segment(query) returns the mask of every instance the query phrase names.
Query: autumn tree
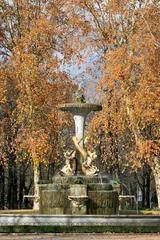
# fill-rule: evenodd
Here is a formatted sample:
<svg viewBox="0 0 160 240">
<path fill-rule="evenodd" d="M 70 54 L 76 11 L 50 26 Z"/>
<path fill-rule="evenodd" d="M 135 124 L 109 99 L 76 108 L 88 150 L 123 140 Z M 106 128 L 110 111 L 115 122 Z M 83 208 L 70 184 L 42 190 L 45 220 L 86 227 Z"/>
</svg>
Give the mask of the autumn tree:
<svg viewBox="0 0 160 240">
<path fill-rule="evenodd" d="M 1 90 L 1 103 L 5 111 L 6 116 L 1 123 L 1 128 L 2 132 L 1 137 L 1 152 L 3 161 L 6 161 L 9 170 L 15 164 L 14 171 L 12 168 L 16 182 L 16 165 L 19 160 L 27 161 L 29 159 L 33 162 L 35 181 L 35 196 L 38 195 L 37 183 L 39 179 L 38 167 L 40 163 L 47 163 L 49 161 L 55 162 L 59 160 L 60 152 L 62 149 L 62 145 L 60 141 L 60 129 L 64 122 L 57 110 L 57 105 L 62 102 L 70 100 L 74 91 L 76 86 L 60 68 L 63 59 L 68 59 L 73 52 L 67 43 L 66 34 L 72 34 L 73 30 L 68 27 L 67 22 L 67 17 L 64 11 L 65 7 L 63 1 L 51 2 L 53 1 L 5 1 L 1 0 L 0 5 L 1 20 L 0 39 L 0 50 L 2 66 L 0 70 Z M 17 196 L 16 190 L 11 188 L 14 186 L 13 182 L 9 184 L 13 195 L 8 193 L 8 197 Z M 9 203 L 9 208 L 16 208 L 15 199 L 13 204 Z M 12 155 L 11 166 L 10 168 L 8 160 Z M 11 178 L 9 173 L 9 180 Z"/>
<path fill-rule="evenodd" d="M 147 162 L 151 168 L 155 179 L 158 199 L 158 207 L 160 207 L 160 180 L 159 169 L 160 165 L 159 152 L 159 100 L 160 89 L 159 78 L 159 55 L 160 57 L 159 44 L 160 37 L 159 26 L 159 12 L 158 1 L 98 1 L 78 1 L 79 6 L 90 13 L 90 16 L 94 24 L 93 25 L 92 31 L 97 33 L 95 41 L 104 51 L 103 63 L 103 76 L 99 83 L 99 89 L 103 95 L 103 112 L 99 121 L 102 125 L 105 132 L 112 134 L 114 143 L 114 149 L 118 147 L 117 140 L 123 136 L 124 132 L 130 132 L 131 137 L 127 139 L 121 147 L 127 148 L 127 141 L 133 145 L 130 151 L 130 156 L 126 160 L 136 167 L 140 167 Z M 107 160 L 107 152 L 106 157 Z"/>
</svg>

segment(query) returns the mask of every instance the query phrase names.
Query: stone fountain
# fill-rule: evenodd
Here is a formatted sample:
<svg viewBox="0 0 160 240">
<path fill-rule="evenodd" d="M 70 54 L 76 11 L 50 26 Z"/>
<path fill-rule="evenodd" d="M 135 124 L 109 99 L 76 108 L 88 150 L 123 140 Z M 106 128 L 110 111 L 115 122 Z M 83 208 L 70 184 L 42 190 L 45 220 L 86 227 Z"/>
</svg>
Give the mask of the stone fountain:
<svg viewBox="0 0 160 240">
<path fill-rule="evenodd" d="M 101 176 L 99 170 L 96 166 L 96 160 L 97 156 L 95 151 L 88 149 L 87 148 L 84 143 L 84 135 L 85 121 L 88 114 L 93 111 L 99 111 L 102 109 L 101 105 L 95 104 L 89 104 L 82 101 L 80 101 L 73 103 L 69 103 L 63 104 L 59 106 L 59 110 L 72 113 L 75 123 L 75 134 L 72 138 L 75 148 L 75 150 L 69 150 L 64 153 L 66 159 L 66 163 L 64 167 L 60 170 L 59 176 L 54 176 L 52 180 L 53 182 L 49 184 L 39 184 L 40 192 L 40 213 L 45 214 L 61 214 L 84 215 L 88 214 L 101 215 L 116 214 L 118 210 L 118 192 L 114 190 L 112 184 L 107 176 Z"/>
</svg>

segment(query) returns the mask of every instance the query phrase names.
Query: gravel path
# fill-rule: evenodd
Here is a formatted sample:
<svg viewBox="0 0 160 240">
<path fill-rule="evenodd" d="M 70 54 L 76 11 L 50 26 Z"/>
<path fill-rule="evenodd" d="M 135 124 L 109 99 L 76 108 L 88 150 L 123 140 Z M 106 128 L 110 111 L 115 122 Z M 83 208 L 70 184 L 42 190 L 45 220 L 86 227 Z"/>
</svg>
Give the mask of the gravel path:
<svg viewBox="0 0 160 240">
<path fill-rule="evenodd" d="M 112 233 L 104 234 L 4 234 L 0 233 L 0 240 L 42 240 L 46 239 L 44 240 L 160 240 L 160 233 L 154 234 L 116 234 Z"/>
</svg>

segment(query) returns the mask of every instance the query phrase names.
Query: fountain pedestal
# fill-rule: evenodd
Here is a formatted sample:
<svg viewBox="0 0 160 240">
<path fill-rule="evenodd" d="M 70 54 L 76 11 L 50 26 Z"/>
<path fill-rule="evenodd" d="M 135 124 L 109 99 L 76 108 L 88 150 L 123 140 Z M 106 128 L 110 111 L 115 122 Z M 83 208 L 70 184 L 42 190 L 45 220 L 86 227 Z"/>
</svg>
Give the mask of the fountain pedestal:
<svg viewBox="0 0 160 240">
<path fill-rule="evenodd" d="M 75 124 L 75 135 L 79 141 L 79 145 L 83 148 L 84 142 L 84 133 L 85 121 L 88 114 L 92 111 L 99 111 L 102 109 L 101 105 L 96 104 L 78 103 L 69 103 L 67 104 L 63 104 L 59 106 L 59 109 L 62 111 L 69 112 L 73 114 L 73 116 Z M 76 175 L 83 175 L 82 168 L 82 164 L 83 160 L 81 155 L 79 153 L 76 170 Z"/>
<path fill-rule="evenodd" d="M 84 214 L 95 215 L 105 215 L 116 214 L 118 211 L 118 192 L 113 189 L 112 183 L 107 176 L 97 176 L 93 177 L 83 176 L 76 176 L 64 177 L 58 176 L 52 178 L 52 183 L 48 184 L 39 184 L 40 190 L 40 214 L 54 214 L 59 215 L 64 214 L 69 215 L 67 214 L 75 215 L 76 213 L 80 215 Z M 78 213 L 80 209 L 74 207 L 72 203 L 73 197 L 78 201 L 79 197 L 79 201 L 84 203 L 85 208 L 82 209 L 81 213 Z M 75 186 L 80 185 L 81 190 Z M 69 201 L 69 196 L 71 197 Z M 75 197 L 78 196 L 78 198 Z"/>
</svg>

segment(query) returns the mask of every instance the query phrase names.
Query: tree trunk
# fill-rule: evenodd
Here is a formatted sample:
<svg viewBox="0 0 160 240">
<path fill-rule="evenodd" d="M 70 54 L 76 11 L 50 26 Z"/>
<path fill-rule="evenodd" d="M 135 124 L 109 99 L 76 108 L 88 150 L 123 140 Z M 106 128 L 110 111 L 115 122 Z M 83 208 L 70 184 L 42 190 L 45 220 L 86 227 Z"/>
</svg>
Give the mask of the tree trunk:
<svg viewBox="0 0 160 240">
<path fill-rule="evenodd" d="M 11 209 L 16 209 L 18 208 L 17 191 L 17 172 L 15 160 L 16 160 L 16 156 L 12 153 L 10 155 L 9 153 L 8 172 L 8 193 L 7 198 L 8 208 Z"/>
<path fill-rule="evenodd" d="M 24 164 L 26 164 L 22 162 L 20 165 L 19 170 L 19 193 L 18 191 L 19 197 L 19 208 L 21 209 L 23 206 L 23 198 L 24 194 L 25 182 L 25 168 Z"/>
<path fill-rule="evenodd" d="M 148 167 L 148 168 L 146 180 L 146 206 L 147 208 L 151 208 L 151 170 L 149 166 Z"/>
<path fill-rule="evenodd" d="M 5 203 L 5 176 L 4 167 L 2 166 L 0 166 L 0 187 L 1 185 L 0 190 L 0 209 L 4 209 Z"/>
<path fill-rule="evenodd" d="M 158 202 L 158 207 L 160 210 L 160 173 L 155 173 L 154 175 L 156 187 L 157 198 Z"/>
<path fill-rule="evenodd" d="M 34 165 L 34 194 L 33 209 L 35 210 L 39 210 L 39 198 L 40 196 L 39 191 L 39 187 L 38 185 L 40 177 L 39 166 L 40 165 Z"/>
<path fill-rule="evenodd" d="M 158 157 L 154 157 L 152 166 L 151 166 L 155 181 L 156 189 L 158 203 L 158 207 L 160 210 L 160 159 Z"/>
<path fill-rule="evenodd" d="M 146 187 L 145 176 L 144 171 L 143 169 L 143 173 L 142 184 L 142 206 L 144 209 L 145 206 L 145 204 L 146 200 L 145 202 L 146 198 Z"/>
</svg>

